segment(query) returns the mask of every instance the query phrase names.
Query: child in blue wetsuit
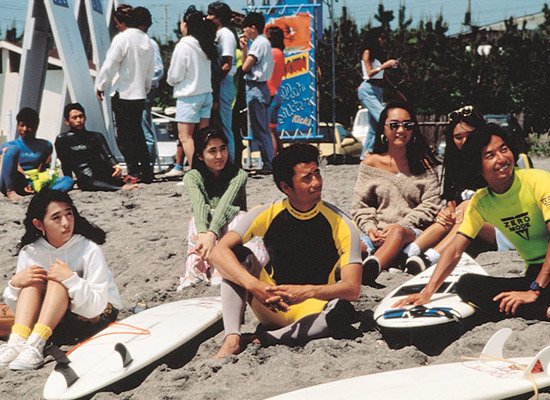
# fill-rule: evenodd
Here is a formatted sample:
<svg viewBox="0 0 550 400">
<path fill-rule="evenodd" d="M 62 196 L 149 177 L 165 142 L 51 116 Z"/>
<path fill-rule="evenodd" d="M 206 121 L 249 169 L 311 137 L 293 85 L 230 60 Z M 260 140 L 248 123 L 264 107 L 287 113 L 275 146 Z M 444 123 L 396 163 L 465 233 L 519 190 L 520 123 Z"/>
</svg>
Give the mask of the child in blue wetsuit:
<svg viewBox="0 0 550 400">
<path fill-rule="evenodd" d="M 26 177 L 25 172 L 35 169 L 39 172 L 44 171 L 50 162 L 53 148 L 52 144 L 46 140 L 36 138 L 36 133 L 39 123 L 39 117 L 37 112 L 30 108 L 22 108 L 16 117 L 17 123 L 17 130 L 19 137 L 15 140 L 3 144 L 0 148 L 1 161 L 0 166 L 0 191 L 10 200 L 18 200 L 22 196 L 34 193 L 31 183 Z M 65 191 L 69 190 L 72 186 L 72 179 L 62 179 L 57 181 L 52 188 Z"/>
</svg>

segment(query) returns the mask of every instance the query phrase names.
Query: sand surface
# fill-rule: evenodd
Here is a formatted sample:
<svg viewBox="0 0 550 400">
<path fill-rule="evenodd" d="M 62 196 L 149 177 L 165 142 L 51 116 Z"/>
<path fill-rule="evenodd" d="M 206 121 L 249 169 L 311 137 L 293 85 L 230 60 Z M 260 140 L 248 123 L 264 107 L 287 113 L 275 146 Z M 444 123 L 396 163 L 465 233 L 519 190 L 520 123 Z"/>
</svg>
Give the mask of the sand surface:
<svg viewBox="0 0 550 400">
<path fill-rule="evenodd" d="M 550 322 L 527 321 L 519 318 L 493 323 L 479 323 L 474 327 L 464 327 L 439 335 L 424 332 L 413 337 L 386 338 L 372 326 L 372 311 L 380 300 L 395 287 L 411 277 L 403 273 L 383 273 L 378 280 L 382 288 L 363 287 L 360 300 L 355 304 L 361 315 L 360 336 L 354 339 L 324 339 L 311 342 L 304 347 L 292 348 L 281 346 L 262 348 L 250 346 L 242 354 L 220 361 L 211 359 L 224 338 L 221 331 L 203 342 L 196 353 L 188 348 L 178 350 L 148 374 L 125 383 L 122 393 L 102 392 L 95 395 L 93 399 L 261 399 L 308 386 L 361 375 L 430 364 L 460 361 L 462 356 L 477 356 L 490 336 L 500 328 L 509 327 L 515 331 L 505 347 L 505 356 L 531 356 L 550 343 Z M 107 231 L 107 243 L 102 247 L 126 305 L 120 316 L 128 316 L 130 308 L 141 296 L 150 307 L 166 302 L 202 296 L 218 295 L 219 289 L 202 284 L 177 293 L 178 278 L 182 273 L 185 260 L 187 224 L 191 213 L 189 202 L 183 188 L 172 182 L 162 182 L 144 186 L 132 192 L 106 193 L 71 192 L 80 213 Z M 22 222 L 28 201 L 12 204 L 0 198 L 0 286 L 5 287 L 16 268 L 15 246 L 23 232 Z M 40 399 L 45 381 L 55 365 L 50 361 L 39 371 L 15 372 L 0 369 L 0 399 Z M 324 186 L 324 199 L 337 205 L 345 211 L 350 211 L 357 165 L 323 166 Z M 523 263 L 514 252 L 490 252 L 479 255 L 477 260 L 491 275 L 516 276 L 522 273 Z M 249 207 L 282 197 L 270 178 L 249 179 L 247 187 Z M 252 314 L 247 310 L 245 332 L 254 332 L 256 322 Z M 535 160 L 535 166 L 550 171 L 550 160 Z M 550 394 L 542 394 L 539 398 L 550 399 Z"/>
</svg>

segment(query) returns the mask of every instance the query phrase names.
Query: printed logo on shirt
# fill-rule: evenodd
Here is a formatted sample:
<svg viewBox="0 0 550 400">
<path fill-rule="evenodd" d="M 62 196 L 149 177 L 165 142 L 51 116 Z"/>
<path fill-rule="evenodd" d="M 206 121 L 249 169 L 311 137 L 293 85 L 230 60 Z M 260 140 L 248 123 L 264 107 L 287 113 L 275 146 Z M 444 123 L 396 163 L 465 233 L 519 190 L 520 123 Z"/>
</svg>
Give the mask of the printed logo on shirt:
<svg viewBox="0 0 550 400">
<path fill-rule="evenodd" d="M 77 145 L 69 147 L 74 151 L 87 150 L 87 146 L 85 145 Z"/>
<path fill-rule="evenodd" d="M 542 201 L 541 199 L 542 204 L 546 206 L 546 207 L 550 207 L 550 196 L 548 196 L 543 198 L 542 197 Z"/>
<path fill-rule="evenodd" d="M 527 211 L 524 213 L 518 215 L 501 219 L 502 223 L 503 223 L 505 228 L 507 228 L 510 232 L 514 232 L 524 240 L 529 240 L 529 229 L 531 226 L 530 222 L 530 218 Z"/>
</svg>

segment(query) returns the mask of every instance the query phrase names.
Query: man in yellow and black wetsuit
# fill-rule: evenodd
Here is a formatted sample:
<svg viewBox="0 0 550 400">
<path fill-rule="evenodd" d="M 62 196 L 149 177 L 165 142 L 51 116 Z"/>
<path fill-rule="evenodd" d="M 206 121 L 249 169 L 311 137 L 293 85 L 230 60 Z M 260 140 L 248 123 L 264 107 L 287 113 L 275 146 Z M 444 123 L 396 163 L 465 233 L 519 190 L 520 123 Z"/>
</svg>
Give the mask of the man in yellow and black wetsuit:
<svg viewBox="0 0 550 400">
<path fill-rule="evenodd" d="M 354 318 L 354 309 L 350 302 L 358 298 L 361 287 L 361 261 L 359 232 L 353 224 L 338 208 L 321 200 L 322 182 L 318 164 L 319 153 L 315 147 L 307 144 L 294 144 L 280 152 L 273 162 L 273 176 L 278 187 L 287 198 L 252 209 L 235 228 L 224 236 L 213 250 L 210 259 L 224 278 L 221 288 L 225 341 L 216 357 L 223 357 L 238 353 L 244 348 L 240 333 L 241 317 L 247 299 L 262 325 L 270 329 L 257 336 L 263 345 L 279 343 L 298 344 L 312 339 L 337 335 L 339 330 L 349 328 Z M 242 245 L 254 237 L 262 237 L 270 258 L 269 264 L 262 268 L 252 254 L 244 249 Z"/>
</svg>

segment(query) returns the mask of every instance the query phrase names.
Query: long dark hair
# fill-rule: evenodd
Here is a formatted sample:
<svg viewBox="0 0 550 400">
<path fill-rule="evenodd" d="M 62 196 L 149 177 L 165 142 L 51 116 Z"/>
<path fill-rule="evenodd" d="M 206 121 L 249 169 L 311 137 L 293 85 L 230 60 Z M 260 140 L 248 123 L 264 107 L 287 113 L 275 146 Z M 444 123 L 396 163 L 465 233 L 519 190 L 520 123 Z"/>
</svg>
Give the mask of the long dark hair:
<svg viewBox="0 0 550 400">
<path fill-rule="evenodd" d="M 203 13 L 199 11 L 193 11 L 189 12 L 189 8 L 184 17 L 184 21 L 187 25 L 187 34 L 197 39 L 201 48 L 209 60 L 213 60 L 219 56 L 215 45 L 216 31 L 216 27 L 213 22 L 205 18 Z"/>
<path fill-rule="evenodd" d="M 220 139 L 227 145 L 228 141 L 224 134 L 216 128 L 210 127 L 205 127 L 194 132 L 193 137 L 195 148 L 195 152 L 193 156 L 192 168 L 200 172 L 204 179 L 206 190 L 210 193 L 214 190 L 218 189 L 225 191 L 228 183 L 237 173 L 239 168 L 228 159 L 224 168 L 221 172 L 219 177 L 216 179 L 203 160 L 198 157 L 203 155 L 203 152 L 212 138 L 213 139 Z"/>
<path fill-rule="evenodd" d="M 389 110 L 398 108 L 406 110 L 410 116 L 410 120 L 415 123 L 412 132 L 412 136 L 406 146 L 406 155 L 410 171 L 414 175 L 418 175 L 423 173 L 429 168 L 434 167 L 437 163 L 428 145 L 420 131 L 416 115 L 411 106 L 407 103 L 395 102 L 391 102 L 385 107 L 380 116 L 376 132 L 373 153 L 378 154 L 385 154 L 388 150 L 388 141 L 381 141 L 384 136 L 384 130 L 385 122 L 387 118 Z"/>
<path fill-rule="evenodd" d="M 57 190 L 43 189 L 33 197 L 30 202 L 23 223 L 25 228 L 25 232 L 17 246 L 19 252 L 23 246 L 36 242 L 42 236 L 42 232 L 35 227 L 32 221 L 36 219 L 43 222 L 48 205 L 53 202 L 66 203 L 72 208 L 74 217 L 74 229 L 73 234 L 79 234 L 100 245 L 104 243 L 106 238 L 106 233 L 102 229 L 91 223 L 85 218 L 80 215 L 68 193 Z"/>
<path fill-rule="evenodd" d="M 466 175 L 463 166 L 465 161 L 463 152 L 456 147 L 453 137 L 453 131 L 458 124 L 463 123 L 473 127 L 475 131 L 470 134 L 475 135 L 477 130 L 485 125 L 485 121 L 482 115 L 472 106 L 467 106 L 449 113 L 450 123 L 445 132 L 445 139 L 446 143 L 445 150 L 445 155 L 443 163 L 444 174 L 443 191 L 442 197 L 448 201 L 454 200 L 459 203 L 463 200 L 460 196 L 463 190 L 468 189 L 476 190 L 477 188 L 472 176 Z M 471 139 L 469 136 L 466 142 Z M 468 111 L 467 107 L 472 107 Z"/>
<path fill-rule="evenodd" d="M 387 56 L 384 48 L 380 45 L 379 40 L 380 36 L 384 34 L 385 35 L 387 34 L 382 27 L 375 27 L 370 30 L 367 34 L 365 43 L 364 47 L 369 51 L 369 58 L 371 62 L 377 59 L 382 63 L 387 60 Z"/>
</svg>

